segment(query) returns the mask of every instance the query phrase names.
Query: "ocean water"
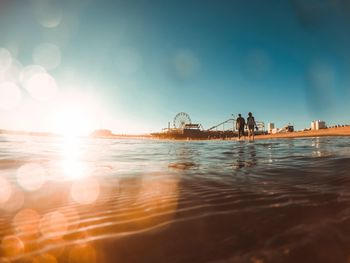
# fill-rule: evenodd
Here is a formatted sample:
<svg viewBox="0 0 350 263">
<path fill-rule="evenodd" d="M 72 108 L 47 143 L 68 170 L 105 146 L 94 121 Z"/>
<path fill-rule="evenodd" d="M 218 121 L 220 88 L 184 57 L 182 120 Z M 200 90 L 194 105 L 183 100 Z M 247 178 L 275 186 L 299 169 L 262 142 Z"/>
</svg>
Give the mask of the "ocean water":
<svg viewBox="0 0 350 263">
<path fill-rule="evenodd" d="M 1 251 L 0 262 L 256 262 L 350 262 L 350 137 L 330 137 L 298 139 L 258 140 L 254 142 L 220 141 L 190 141 L 124 140 L 84 138 L 79 139 L 9 135 L 0 135 L 0 231 Z"/>
</svg>

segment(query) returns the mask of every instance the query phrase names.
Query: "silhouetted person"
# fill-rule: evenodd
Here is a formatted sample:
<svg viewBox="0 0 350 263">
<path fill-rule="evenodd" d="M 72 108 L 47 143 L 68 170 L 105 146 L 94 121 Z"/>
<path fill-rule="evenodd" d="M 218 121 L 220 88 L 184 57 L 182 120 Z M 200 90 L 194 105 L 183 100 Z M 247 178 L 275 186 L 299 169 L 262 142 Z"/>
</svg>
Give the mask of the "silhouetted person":
<svg viewBox="0 0 350 263">
<path fill-rule="evenodd" d="M 251 137 L 253 141 L 254 139 L 254 130 L 256 126 L 257 128 L 256 123 L 254 117 L 253 117 L 251 112 L 249 112 L 248 115 L 247 121 L 248 135 L 248 139 L 251 140 Z"/>
<path fill-rule="evenodd" d="M 245 120 L 242 116 L 241 118 L 241 114 L 238 114 L 238 118 L 236 120 L 236 128 L 238 131 L 238 139 L 242 138 L 240 137 L 245 135 L 244 134 Z"/>
</svg>

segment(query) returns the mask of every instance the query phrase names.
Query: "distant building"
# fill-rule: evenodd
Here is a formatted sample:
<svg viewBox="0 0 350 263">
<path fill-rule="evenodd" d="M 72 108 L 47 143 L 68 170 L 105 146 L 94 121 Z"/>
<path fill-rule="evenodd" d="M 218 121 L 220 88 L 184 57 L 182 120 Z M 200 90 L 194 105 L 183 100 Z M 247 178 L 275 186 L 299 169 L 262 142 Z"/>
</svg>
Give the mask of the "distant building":
<svg viewBox="0 0 350 263">
<path fill-rule="evenodd" d="M 268 133 L 272 133 L 273 129 L 275 129 L 275 124 L 273 123 L 268 123 Z"/>
<path fill-rule="evenodd" d="M 311 130 L 315 130 L 315 121 L 312 121 L 310 126 L 311 128 Z"/>
<path fill-rule="evenodd" d="M 311 123 L 311 130 L 313 130 L 326 129 L 327 127 L 325 121 L 317 120 L 313 121 Z"/>
</svg>

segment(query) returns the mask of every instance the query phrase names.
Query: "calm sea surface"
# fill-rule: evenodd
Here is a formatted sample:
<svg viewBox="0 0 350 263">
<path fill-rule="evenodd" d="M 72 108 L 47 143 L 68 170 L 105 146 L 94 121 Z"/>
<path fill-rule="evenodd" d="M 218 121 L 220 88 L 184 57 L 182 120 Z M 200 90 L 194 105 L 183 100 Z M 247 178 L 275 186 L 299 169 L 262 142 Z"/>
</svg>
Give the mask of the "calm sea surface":
<svg viewBox="0 0 350 263">
<path fill-rule="evenodd" d="M 1 247 L 0 262 L 217 262 L 350 262 L 350 138 L 343 137 L 269 140 L 252 142 L 222 141 L 167 141 L 145 140 L 81 139 L 1 135 L 0 140 L 0 235 Z"/>
</svg>

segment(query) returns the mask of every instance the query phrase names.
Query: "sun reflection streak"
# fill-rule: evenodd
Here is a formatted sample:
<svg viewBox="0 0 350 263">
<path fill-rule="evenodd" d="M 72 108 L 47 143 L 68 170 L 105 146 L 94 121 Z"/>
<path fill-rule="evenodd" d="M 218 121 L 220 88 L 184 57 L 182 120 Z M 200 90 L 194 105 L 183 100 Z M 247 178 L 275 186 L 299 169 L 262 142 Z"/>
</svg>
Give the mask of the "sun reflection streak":
<svg viewBox="0 0 350 263">
<path fill-rule="evenodd" d="M 68 136 L 68 135 L 63 137 L 61 148 L 62 158 L 63 156 L 62 163 L 62 169 L 64 174 L 66 178 L 71 179 L 80 179 L 88 175 L 88 170 L 86 165 L 81 160 L 81 139 L 77 137 L 73 136 Z"/>
</svg>

